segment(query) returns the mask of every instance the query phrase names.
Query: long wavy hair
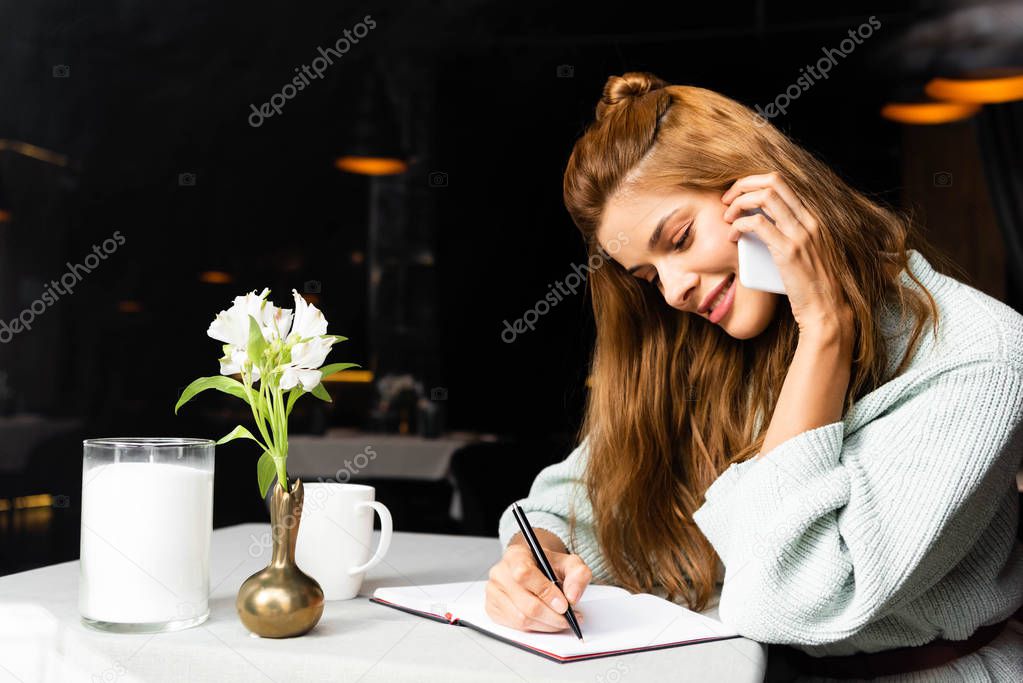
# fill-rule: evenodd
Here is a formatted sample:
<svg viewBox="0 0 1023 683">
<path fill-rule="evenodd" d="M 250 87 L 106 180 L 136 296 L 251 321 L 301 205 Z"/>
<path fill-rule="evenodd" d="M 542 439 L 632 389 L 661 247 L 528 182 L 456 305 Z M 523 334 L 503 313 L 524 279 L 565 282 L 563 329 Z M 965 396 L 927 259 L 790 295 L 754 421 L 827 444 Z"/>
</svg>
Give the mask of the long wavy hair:
<svg viewBox="0 0 1023 683">
<path fill-rule="evenodd" d="M 685 600 L 693 609 L 704 610 L 716 584 L 718 557 L 692 519 L 709 485 L 732 463 L 744 461 L 758 453 L 798 339 L 798 329 L 787 302 L 781 302 L 769 327 L 754 339 L 739 341 L 705 320 L 669 307 L 658 291 L 613 262 L 592 272 L 589 282 L 596 330 L 586 410 L 578 438 L 589 440 L 584 484 L 594 513 L 596 535 L 613 580 L 632 591 L 664 590 L 670 600 Z M 820 223 L 818 252 L 843 291 L 857 318 L 854 357 L 843 413 L 861 396 L 890 379 L 883 335 L 874 316 L 892 293 L 900 316 L 914 320 L 908 348 L 891 378 L 902 372 L 929 317 L 937 332 L 938 310 L 932 296 L 908 268 L 908 248 L 917 248 L 930 262 L 943 259 L 922 240 L 907 241 L 918 232 L 911 217 L 881 205 L 847 185 L 830 169 L 744 105 L 707 89 L 666 83 L 650 73 L 632 72 L 608 78 L 594 119 L 574 145 L 563 179 L 564 203 L 587 244 L 588 255 L 605 256 L 594 236 L 608 199 L 622 188 L 668 187 L 724 192 L 737 178 L 776 170 Z M 919 289 L 904 288 L 897 275 L 904 269 Z"/>
</svg>

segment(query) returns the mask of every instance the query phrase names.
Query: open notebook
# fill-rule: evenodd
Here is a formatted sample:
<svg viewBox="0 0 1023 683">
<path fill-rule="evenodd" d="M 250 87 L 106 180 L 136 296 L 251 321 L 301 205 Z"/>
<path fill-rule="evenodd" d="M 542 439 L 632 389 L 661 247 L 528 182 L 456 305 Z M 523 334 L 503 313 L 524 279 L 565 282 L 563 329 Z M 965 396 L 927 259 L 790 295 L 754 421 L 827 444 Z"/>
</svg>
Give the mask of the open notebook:
<svg viewBox="0 0 1023 683">
<path fill-rule="evenodd" d="M 559 633 L 525 632 L 500 625 L 490 619 L 484 610 L 485 581 L 418 586 L 380 587 L 375 590 L 370 601 L 421 616 L 450 624 L 466 626 L 502 641 L 560 663 L 584 660 L 633 652 L 665 648 L 739 637 L 737 633 L 720 622 L 650 594 L 631 594 L 618 586 L 588 585 L 576 609 L 585 615 L 581 625 L 584 640 L 580 641 L 569 629 Z"/>
</svg>

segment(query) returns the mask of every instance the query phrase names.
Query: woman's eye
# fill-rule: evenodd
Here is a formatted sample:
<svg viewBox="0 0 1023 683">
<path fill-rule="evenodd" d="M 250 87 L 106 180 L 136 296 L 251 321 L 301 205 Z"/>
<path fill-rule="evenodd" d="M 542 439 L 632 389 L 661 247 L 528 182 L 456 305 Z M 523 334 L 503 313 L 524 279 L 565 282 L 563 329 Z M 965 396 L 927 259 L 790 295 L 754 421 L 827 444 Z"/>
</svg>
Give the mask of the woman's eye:
<svg viewBox="0 0 1023 683">
<path fill-rule="evenodd" d="M 673 248 L 677 251 L 681 249 L 685 244 L 692 228 L 691 224 L 684 232 L 680 238 L 673 244 Z"/>
<path fill-rule="evenodd" d="M 683 233 L 681 237 L 675 242 L 672 245 L 673 250 L 680 251 L 685 245 L 692 229 L 692 224 L 690 224 Z M 651 286 L 658 287 L 659 277 L 656 271 L 655 271 L 652 277 L 647 281 Z"/>
</svg>

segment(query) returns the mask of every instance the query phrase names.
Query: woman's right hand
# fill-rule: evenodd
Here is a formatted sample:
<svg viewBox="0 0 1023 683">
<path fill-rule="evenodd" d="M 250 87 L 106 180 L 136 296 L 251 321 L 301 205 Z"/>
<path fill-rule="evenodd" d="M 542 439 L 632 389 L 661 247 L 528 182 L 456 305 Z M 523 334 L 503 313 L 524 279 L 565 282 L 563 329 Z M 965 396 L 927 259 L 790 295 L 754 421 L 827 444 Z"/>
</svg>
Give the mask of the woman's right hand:
<svg viewBox="0 0 1023 683">
<path fill-rule="evenodd" d="M 537 565 L 528 546 L 521 542 L 521 536 L 517 536 L 506 550 L 501 560 L 491 568 L 485 592 L 485 611 L 497 623 L 520 630 L 555 632 L 570 628 L 564 614 L 567 608 L 566 597 L 573 606 L 578 602 L 591 579 L 591 571 L 578 555 L 561 552 L 545 547 L 545 552 L 564 589 L 564 593 L 544 575 Z M 572 610 L 581 623 L 584 618 L 580 611 Z"/>
</svg>

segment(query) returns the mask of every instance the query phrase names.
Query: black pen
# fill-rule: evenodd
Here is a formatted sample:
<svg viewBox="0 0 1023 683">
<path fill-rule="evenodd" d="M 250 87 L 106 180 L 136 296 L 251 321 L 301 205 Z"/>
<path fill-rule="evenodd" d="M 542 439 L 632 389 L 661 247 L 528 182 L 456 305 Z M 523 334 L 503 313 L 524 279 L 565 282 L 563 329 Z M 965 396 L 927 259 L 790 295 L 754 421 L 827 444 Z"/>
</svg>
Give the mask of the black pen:
<svg viewBox="0 0 1023 683">
<path fill-rule="evenodd" d="M 517 504 L 513 502 L 512 507 L 513 514 L 532 553 L 537 564 L 549 580 L 553 582 L 561 591 L 561 585 L 529 522 L 524 512 Z M 564 615 L 576 636 L 581 640 L 583 639 L 579 625 L 566 596 L 567 609 Z"/>
</svg>

